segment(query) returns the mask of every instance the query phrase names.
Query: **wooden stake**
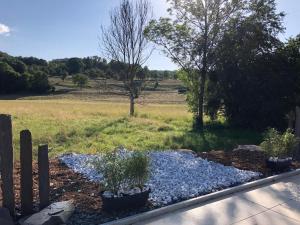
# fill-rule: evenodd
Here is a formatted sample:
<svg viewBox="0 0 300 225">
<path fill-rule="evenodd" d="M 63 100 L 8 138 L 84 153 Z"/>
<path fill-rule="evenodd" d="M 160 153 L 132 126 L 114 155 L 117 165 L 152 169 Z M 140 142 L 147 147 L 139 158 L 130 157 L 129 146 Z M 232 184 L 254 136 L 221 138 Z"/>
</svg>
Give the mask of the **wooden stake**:
<svg viewBox="0 0 300 225">
<path fill-rule="evenodd" d="M 32 139 L 31 134 L 29 130 L 23 130 L 20 134 L 20 155 L 21 177 L 21 211 L 22 215 L 28 215 L 32 213 L 33 211 L 33 189 L 32 168 Z"/>
<path fill-rule="evenodd" d="M 12 125 L 11 116 L 9 115 L 5 115 L 1 114 L 0 117 L 0 157 L 1 161 L 0 163 L 0 167 L 2 182 L 3 207 L 7 208 L 12 216 L 15 212 L 15 200 L 14 196 L 13 175 L 13 169 L 14 163 L 13 154 L 12 131 Z"/>
<path fill-rule="evenodd" d="M 50 190 L 49 177 L 49 168 L 48 149 L 48 145 L 40 145 L 38 149 L 38 170 L 39 180 L 39 191 L 40 205 L 40 209 L 42 209 L 48 206 L 50 202 L 49 199 Z"/>
</svg>

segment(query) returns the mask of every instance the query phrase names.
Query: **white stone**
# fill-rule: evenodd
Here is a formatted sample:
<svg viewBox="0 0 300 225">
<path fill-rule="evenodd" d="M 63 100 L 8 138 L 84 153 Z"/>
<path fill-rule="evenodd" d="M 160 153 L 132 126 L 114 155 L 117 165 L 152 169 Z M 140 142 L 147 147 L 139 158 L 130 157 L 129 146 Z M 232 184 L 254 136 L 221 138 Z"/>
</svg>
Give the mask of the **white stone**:
<svg viewBox="0 0 300 225">
<path fill-rule="evenodd" d="M 221 164 L 205 160 L 189 152 L 170 151 L 151 151 L 148 153 L 150 158 L 150 178 L 146 185 L 147 187 L 151 188 L 150 199 L 154 205 L 166 205 L 178 200 L 192 198 L 207 193 L 211 192 L 234 185 L 244 183 L 254 178 L 258 178 L 261 174 L 256 172 L 240 170 L 231 166 L 225 166 Z M 80 173 L 92 181 L 101 182 L 103 177 L 94 167 L 92 162 L 95 160 L 100 159 L 100 156 L 90 155 L 68 154 L 70 155 L 62 155 L 60 158 L 65 164 L 76 172 Z M 123 157 L 131 153 L 123 149 L 120 153 Z"/>
</svg>

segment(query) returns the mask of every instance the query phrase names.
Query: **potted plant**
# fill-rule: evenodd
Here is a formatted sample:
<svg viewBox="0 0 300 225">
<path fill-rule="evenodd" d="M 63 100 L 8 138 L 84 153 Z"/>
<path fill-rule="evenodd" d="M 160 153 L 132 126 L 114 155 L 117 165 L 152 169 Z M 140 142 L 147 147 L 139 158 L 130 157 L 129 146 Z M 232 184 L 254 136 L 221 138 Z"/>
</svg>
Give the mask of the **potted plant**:
<svg viewBox="0 0 300 225">
<path fill-rule="evenodd" d="M 292 156 L 295 149 L 299 143 L 299 139 L 294 135 L 291 129 L 287 129 L 283 134 L 280 134 L 276 129 L 272 128 L 265 133 L 264 141 L 261 144 L 261 148 L 265 151 L 268 157 L 266 161 L 267 167 L 269 167 L 272 171 L 277 172 L 282 172 L 287 170 L 290 169 L 292 161 Z"/>
<path fill-rule="evenodd" d="M 106 211 L 116 211 L 125 210 L 129 208 L 136 208 L 143 207 L 147 203 L 150 193 L 150 189 L 145 187 L 145 184 L 149 176 L 149 172 L 148 168 L 149 164 L 149 160 L 147 155 L 143 153 L 139 152 L 129 152 L 125 154 L 121 153 L 118 151 L 114 151 L 103 156 L 101 160 L 97 162 L 97 167 L 103 175 L 104 183 L 104 188 L 105 190 L 101 192 L 102 202 L 102 209 Z"/>
</svg>

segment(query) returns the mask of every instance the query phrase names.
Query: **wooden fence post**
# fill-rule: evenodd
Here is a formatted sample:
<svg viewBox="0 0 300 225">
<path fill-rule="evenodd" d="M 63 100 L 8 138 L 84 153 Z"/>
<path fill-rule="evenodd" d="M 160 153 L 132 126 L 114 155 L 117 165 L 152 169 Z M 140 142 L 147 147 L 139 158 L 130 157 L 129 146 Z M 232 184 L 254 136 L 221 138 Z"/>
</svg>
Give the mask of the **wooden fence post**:
<svg viewBox="0 0 300 225">
<path fill-rule="evenodd" d="M 28 130 L 24 130 L 20 132 L 20 150 L 21 182 L 21 211 L 22 215 L 28 215 L 32 213 L 33 211 L 33 189 L 32 168 L 32 139 L 31 132 Z"/>
<path fill-rule="evenodd" d="M 295 134 L 299 139 L 300 137 L 300 106 L 296 106 L 296 110 L 294 111 L 296 111 L 295 126 Z M 296 157 L 298 159 L 300 159 L 300 143 L 297 148 Z"/>
<path fill-rule="evenodd" d="M 11 116 L 2 114 L 0 116 L 0 153 L 1 163 L 0 167 L 2 182 L 3 207 L 7 208 L 11 214 L 12 215 L 14 215 L 15 211 L 15 200 L 14 196 L 13 175 L 13 169 L 14 165 L 13 158 L 13 154 L 12 131 L 12 125 Z"/>
<path fill-rule="evenodd" d="M 48 145 L 40 145 L 38 149 L 38 165 L 39 185 L 39 191 L 40 205 L 40 209 L 42 209 L 48 206 L 50 202 L 49 199 L 50 190 L 49 177 L 49 168 L 48 149 Z"/>
</svg>

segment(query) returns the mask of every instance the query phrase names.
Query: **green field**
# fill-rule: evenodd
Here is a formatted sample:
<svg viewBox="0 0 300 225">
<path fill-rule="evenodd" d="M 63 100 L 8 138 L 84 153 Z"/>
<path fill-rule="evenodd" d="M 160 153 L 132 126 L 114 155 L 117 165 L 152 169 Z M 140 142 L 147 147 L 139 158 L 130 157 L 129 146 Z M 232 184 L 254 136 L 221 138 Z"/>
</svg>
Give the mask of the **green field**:
<svg viewBox="0 0 300 225">
<path fill-rule="evenodd" d="M 28 129 L 32 132 L 35 156 L 38 144 L 48 143 L 51 149 L 51 157 L 59 154 L 68 152 L 87 153 L 94 153 L 108 151 L 120 146 L 135 150 L 164 149 L 174 149 L 185 148 L 197 151 L 207 151 L 213 149 L 231 149 L 238 144 L 258 144 L 262 136 L 256 132 L 228 128 L 221 122 L 213 123 L 206 119 L 206 126 L 204 134 L 195 133 L 191 131 L 192 121 L 192 115 L 189 111 L 181 96 L 176 97 L 177 93 L 171 89 L 146 93 L 144 98 L 149 100 L 136 105 L 136 117 L 129 117 L 127 99 L 123 97 L 118 98 L 111 95 L 109 99 L 102 96 L 95 98 L 86 90 L 81 93 L 68 93 L 68 95 L 40 96 L 21 98 L 14 100 L 0 100 L 0 113 L 11 114 L 13 119 L 14 148 L 17 156 L 19 151 L 19 132 L 24 129 Z M 174 99 L 180 99 L 176 103 Z"/>
</svg>

